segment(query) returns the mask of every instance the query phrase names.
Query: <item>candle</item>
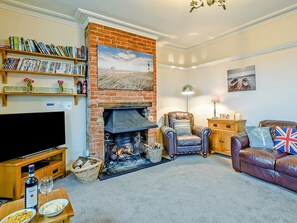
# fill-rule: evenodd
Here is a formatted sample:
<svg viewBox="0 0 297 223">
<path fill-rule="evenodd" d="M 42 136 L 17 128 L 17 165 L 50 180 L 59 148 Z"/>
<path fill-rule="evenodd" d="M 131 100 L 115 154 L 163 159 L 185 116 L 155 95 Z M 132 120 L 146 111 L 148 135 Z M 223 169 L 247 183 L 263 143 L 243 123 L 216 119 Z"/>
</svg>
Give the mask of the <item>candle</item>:
<svg viewBox="0 0 297 223">
<path fill-rule="evenodd" d="M 240 120 L 241 119 L 241 115 L 239 113 L 235 113 L 235 120 Z"/>
<path fill-rule="evenodd" d="M 229 118 L 230 120 L 234 120 L 235 116 L 235 112 L 234 111 L 230 111 L 229 114 L 230 115 Z"/>
</svg>

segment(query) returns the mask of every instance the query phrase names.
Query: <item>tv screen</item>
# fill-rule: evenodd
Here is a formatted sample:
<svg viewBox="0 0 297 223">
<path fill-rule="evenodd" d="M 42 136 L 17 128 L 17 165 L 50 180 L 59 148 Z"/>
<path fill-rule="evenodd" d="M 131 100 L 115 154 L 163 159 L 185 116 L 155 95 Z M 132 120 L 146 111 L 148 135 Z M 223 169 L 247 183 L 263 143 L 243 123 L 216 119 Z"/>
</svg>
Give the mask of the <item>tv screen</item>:
<svg viewBox="0 0 297 223">
<path fill-rule="evenodd" d="M 1 131 L 0 138 L 0 162 L 29 155 L 45 150 L 65 144 L 65 116 L 64 111 L 59 111 L 55 112 L 26 113 L 12 114 L 0 114 L 0 127 Z"/>
</svg>

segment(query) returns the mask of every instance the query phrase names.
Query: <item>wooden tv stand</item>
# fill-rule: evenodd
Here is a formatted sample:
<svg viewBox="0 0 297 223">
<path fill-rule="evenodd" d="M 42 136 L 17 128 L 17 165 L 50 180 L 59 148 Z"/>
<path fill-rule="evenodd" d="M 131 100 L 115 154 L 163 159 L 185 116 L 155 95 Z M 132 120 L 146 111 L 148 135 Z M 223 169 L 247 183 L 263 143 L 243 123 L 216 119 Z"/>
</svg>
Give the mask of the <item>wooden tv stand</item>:
<svg viewBox="0 0 297 223">
<path fill-rule="evenodd" d="M 5 198 L 20 199 L 24 194 L 24 190 L 25 182 L 28 177 L 28 165 L 40 162 L 41 161 L 48 163 L 44 166 L 40 167 L 39 169 L 35 169 L 35 176 L 40 179 L 45 176 L 51 176 L 55 179 L 61 176 L 63 177 L 65 176 L 66 156 L 66 147 L 58 149 L 53 149 L 50 151 L 46 152 L 27 158 L 18 159 L 14 159 L 3 162 L 0 163 L 0 197 Z"/>
</svg>

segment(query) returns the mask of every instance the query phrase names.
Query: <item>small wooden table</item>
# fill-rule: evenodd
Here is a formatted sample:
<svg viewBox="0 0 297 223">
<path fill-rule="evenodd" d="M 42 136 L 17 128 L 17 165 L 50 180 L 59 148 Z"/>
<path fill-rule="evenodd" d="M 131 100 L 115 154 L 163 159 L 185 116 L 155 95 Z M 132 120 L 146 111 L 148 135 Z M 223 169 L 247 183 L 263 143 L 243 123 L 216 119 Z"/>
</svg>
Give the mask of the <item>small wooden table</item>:
<svg viewBox="0 0 297 223">
<path fill-rule="evenodd" d="M 35 216 L 34 217 L 30 222 L 31 223 L 37 223 L 35 222 L 42 223 L 70 223 L 70 218 L 74 216 L 74 212 L 70 201 L 66 191 L 64 188 L 60 188 L 52 191 L 48 194 L 48 201 L 62 198 L 66 199 L 70 202 L 68 204 L 63 211 L 59 215 L 52 217 L 46 217 L 42 215 L 37 211 Z M 3 204 L 0 208 L 0 220 L 1 220 L 8 215 L 14 212 L 19 210 L 24 209 L 24 198 L 20 199 Z M 39 205 L 38 203 L 38 208 L 45 203 L 45 195 L 41 194 L 40 193 L 38 199 Z"/>
</svg>

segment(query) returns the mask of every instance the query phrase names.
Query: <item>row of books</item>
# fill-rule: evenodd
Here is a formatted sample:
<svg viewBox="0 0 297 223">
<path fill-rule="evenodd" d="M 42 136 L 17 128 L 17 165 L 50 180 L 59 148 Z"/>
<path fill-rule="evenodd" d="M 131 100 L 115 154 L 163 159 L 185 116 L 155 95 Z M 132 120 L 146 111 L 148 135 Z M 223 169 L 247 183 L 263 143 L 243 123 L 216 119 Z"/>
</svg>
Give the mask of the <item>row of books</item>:
<svg viewBox="0 0 297 223">
<path fill-rule="evenodd" d="M 3 67 L 5 69 L 22 71 L 31 72 L 41 72 L 52 73 L 67 74 L 71 74 L 86 75 L 86 73 L 87 69 L 86 64 L 79 65 L 75 65 L 70 63 L 61 62 L 57 62 L 44 60 L 40 60 L 29 58 L 15 58 L 9 57 L 11 58 L 7 58 L 6 62 Z"/>
<path fill-rule="evenodd" d="M 70 57 L 77 58 L 81 58 L 87 60 L 88 58 L 88 51 L 87 47 L 83 46 L 79 47 L 68 46 L 64 46 L 51 44 L 45 44 L 42 42 L 38 42 L 34 39 L 25 39 L 22 37 L 14 36 L 10 36 L 9 39 L 10 48 L 14 50 L 19 50 L 23 51 L 40 53 L 54 55 Z"/>
</svg>

